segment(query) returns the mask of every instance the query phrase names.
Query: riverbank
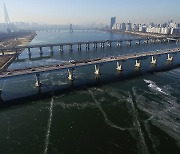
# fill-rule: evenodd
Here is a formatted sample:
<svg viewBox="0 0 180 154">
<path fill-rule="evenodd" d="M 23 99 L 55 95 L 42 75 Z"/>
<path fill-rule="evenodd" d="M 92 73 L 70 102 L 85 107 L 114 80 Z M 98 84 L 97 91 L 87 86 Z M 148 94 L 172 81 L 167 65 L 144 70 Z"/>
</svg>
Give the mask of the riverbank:
<svg viewBox="0 0 180 154">
<path fill-rule="evenodd" d="M 159 34 L 149 33 L 139 32 L 129 31 L 115 30 L 101 30 L 104 31 L 110 32 L 114 33 L 119 34 L 117 33 L 122 34 L 126 34 L 138 36 L 143 37 L 147 37 L 145 38 L 150 37 L 158 38 L 169 37 L 175 37 L 173 35 L 169 35 Z"/>
<path fill-rule="evenodd" d="M 28 32 L 21 34 L 21 33 L 18 35 L 12 38 L 7 39 L 1 42 L 0 43 L 0 48 L 12 48 L 16 46 L 24 46 L 29 44 L 34 38 L 37 34 L 34 32 Z M 2 71 L 6 70 L 11 63 L 15 60 L 18 55 L 13 51 L 8 51 L 8 55 L 0 53 L 0 71 Z"/>
</svg>

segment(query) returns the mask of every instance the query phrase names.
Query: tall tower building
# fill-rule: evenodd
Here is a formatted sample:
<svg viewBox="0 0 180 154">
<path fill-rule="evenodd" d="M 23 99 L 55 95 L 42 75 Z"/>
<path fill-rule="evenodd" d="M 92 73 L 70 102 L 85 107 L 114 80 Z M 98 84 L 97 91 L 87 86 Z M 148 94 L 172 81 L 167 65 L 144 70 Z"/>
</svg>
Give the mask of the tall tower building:
<svg viewBox="0 0 180 154">
<path fill-rule="evenodd" d="M 73 27 L 71 23 L 70 26 L 69 32 L 72 33 L 73 31 Z"/>
<path fill-rule="evenodd" d="M 111 21 L 110 28 L 112 29 L 116 22 L 116 17 L 111 17 Z"/>
<path fill-rule="evenodd" d="M 5 3 L 4 5 L 4 11 L 5 21 L 6 25 L 9 25 L 10 24 L 10 20 L 8 14 Z"/>
</svg>

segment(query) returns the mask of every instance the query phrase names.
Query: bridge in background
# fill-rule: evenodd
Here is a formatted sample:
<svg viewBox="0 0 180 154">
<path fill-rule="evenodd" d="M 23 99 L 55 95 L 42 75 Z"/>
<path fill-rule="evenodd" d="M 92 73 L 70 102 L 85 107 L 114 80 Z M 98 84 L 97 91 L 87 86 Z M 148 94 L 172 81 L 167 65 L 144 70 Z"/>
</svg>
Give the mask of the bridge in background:
<svg viewBox="0 0 180 154">
<path fill-rule="evenodd" d="M 146 38 L 128 39 L 123 39 L 109 40 L 91 41 L 73 42 L 65 43 L 47 44 L 30 45 L 24 46 L 18 46 L 11 48 L 0 48 L 0 51 L 1 55 L 4 55 L 11 52 L 14 53 L 18 54 L 22 52 L 25 48 L 26 49 L 28 50 L 28 54 L 30 55 L 32 54 L 31 51 L 32 48 L 38 48 L 41 55 L 42 53 L 43 55 L 43 48 L 49 48 L 49 51 L 52 52 L 53 52 L 53 47 L 59 47 L 59 51 L 63 52 L 64 50 L 64 46 L 68 46 L 69 47 L 69 51 L 73 51 L 73 46 L 77 46 L 79 52 L 80 50 L 81 52 L 82 45 L 84 45 L 87 51 L 88 50 L 90 49 L 90 45 L 93 45 L 93 48 L 98 48 L 98 44 L 100 47 L 100 48 L 104 48 L 106 44 L 108 48 L 112 46 L 112 43 L 116 43 L 118 47 L 121 47 L 123 42 L 127 42 L 125 43 L 129 46 L 131 46 L 133 41 L 135 42 L 135 44 L 139 45 L 142 43 L 146 43 L 146 44 L 150 43 L 165 42 L 169 42 L 171 41 L 178 42 L 180 41 L 180 37 L 162 38 L 156 38 L 152 37 L 154 38 Z"/>
</svg>

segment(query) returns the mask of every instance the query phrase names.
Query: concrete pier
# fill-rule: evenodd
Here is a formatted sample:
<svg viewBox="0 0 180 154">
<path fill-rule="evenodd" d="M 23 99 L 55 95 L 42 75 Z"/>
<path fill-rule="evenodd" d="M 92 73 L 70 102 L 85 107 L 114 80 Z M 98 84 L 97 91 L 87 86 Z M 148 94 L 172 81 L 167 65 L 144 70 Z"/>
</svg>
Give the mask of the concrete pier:
<svg viewBox="0 0 180 154">
<path fill-rule="evenodd" d="M 68 78 L 71 82 L 72 81 L 74 80 L 73 75 L 73 69 L 68 69 Z"/>
<path fill-rule="evenodd" d="M 78 47 L 78 51 L 81 51 L 81 44 L 78 44 L 77 49 Z"/>
<path fill-rule="evenodd" d="M 40 51 L 40 55 L 42 55 L 43 54 L 42 47 L 40 47 L 39 50 Z"/>
<path fill-rule="evenodd" d="M 111 42 L 107 42 L 107 47 L 111 47 L 112 43 Z"/>
<path fill-rule="evenodd" d="M 169 56 L 171 55 L 169 53 L 168 56 L 167 61 L 173 61 L 173 56 Z"/>
<path fill-rule="evenodd" d="M 90 48 L 90 47 L 89 43 L 86 43 L 86 50 L 89 50 Z"/>
<path fill-rule="evenodd" d="M 141 40 L 138 40 L 136 43 L 136 45 L 140 45 L 141 44 Z"/>
<path fill-rule="evenodd" d="M 100 45 L 101 48 L 104 48 L 104 42 L 101 42 Z"/>
<path fill-rule="evenodd" d="M 122 71 L 122 62 L 117 62 L 117 66 L 116 70 L 121 71 Z"/>
<path fill-rule="evenodd" d="M 122 45 L 122 41 L 118 41 L 117 44 L 118 47 L 121 47 Z"/>
<path fill-rule="evenodd" d="M 153 55 L 151 58 L 151 64 L 152 64 L 156 65 L 157 61 L 157 60 Z"/>
<path fill-rule="evenodd" d="M 49 52 L 50 51 L 52 54 L 53 50 L 53 46 L 50 46 Z"/>
<path fill-rule="evenodd" d="M 32 49 L 28 48 L 28 55 L 31 55 L 31 50 Z"/>
<path fill-rule="evenodd" d="M 70 44 L 69 47 L 69 51 L 70 51 L 74 50 L 72 48 L 72 44 Z"/>
<path fill-rule="evenodd" d="M 141 60 L 136 60 L 135 63 L 135 67 L 140 68 L 141 66 Z"/>
<path fill-rule="evenodd" d="M 36 80 L 35 85 L 37 87 L 41 87 L 42 85 L 42 83 L 40 81 L 40 74 L 38 73 L 36 74 L 35 75 Z"/>
<path fill-rule="evenodd" d="M 60 45 L 59 50 L 61 52 L 63 52 L 64 51 L 63 46 L 64 45 Z"/>
<path fill-rule="evenodd" d="M 95 70 L 94 74 L 96 75 L 100 75 L 100 66 L 99 65 L 95 65 Z"/>
<path fill-rule="evenodd" d="M 129 40 L 127 42 L 127 46 L 131 46 L 131 42 L 133 41 Z"/>
<path fill-rule="evenodd" d="M 93 43 L 93 48 L 96 48 L 97 50 L 97 43 Z"/>
</svg>

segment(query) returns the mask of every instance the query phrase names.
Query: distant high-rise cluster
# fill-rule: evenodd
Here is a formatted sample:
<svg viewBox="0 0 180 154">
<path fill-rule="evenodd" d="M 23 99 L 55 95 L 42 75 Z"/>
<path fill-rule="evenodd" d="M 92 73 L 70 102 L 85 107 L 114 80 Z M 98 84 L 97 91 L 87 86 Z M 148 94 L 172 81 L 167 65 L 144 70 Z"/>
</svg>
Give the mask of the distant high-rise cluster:
<svg viewBox="0 0 180 154">
<path fill-rule="evenodd" d="M 171 21 L 161 23 L 161 24 L 150 23 L 148 24 L 139 24 L 141 23 L 136 24 L 132 23 L 129 21 L 126 23 L 124 22 L 120 23 L 112 22 L 112 19 L 114 19 L 114 17 L 111 18 L 111 22 L 110 29 L 114 30 L 113 29 L 117 30 L 128 31 L 141 32 L 148 33 L 165 34 L 167 35 L 172 34 L 180 34 L 180 23 L 176 23 L 171 20 Z"/>
</svg>

